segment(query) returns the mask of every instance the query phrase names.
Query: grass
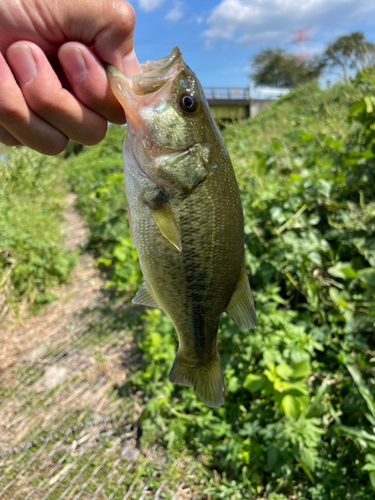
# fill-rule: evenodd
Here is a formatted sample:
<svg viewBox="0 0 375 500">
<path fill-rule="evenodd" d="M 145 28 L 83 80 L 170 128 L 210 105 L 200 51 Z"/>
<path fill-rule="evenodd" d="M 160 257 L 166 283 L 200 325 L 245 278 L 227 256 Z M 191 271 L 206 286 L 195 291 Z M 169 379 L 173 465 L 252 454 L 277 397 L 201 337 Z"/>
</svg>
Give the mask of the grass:
<svg viewBox="0 0 375 500">
<path fill-rule="evenodd" d="M 62 212 L 64 208 L 64 199 L 68 192 L 58 160 L 44 157 L 25 148 L 1 148 L 8 158 L 0 165 L 0 318 L 16 316 L 21 309 L 24 313 L 30 306 L 34 310 L 41 305 L 54 299 L 51 289 L 56 285 L 65 282 L 76 260 L 75 255 L 66 249 L 61 229 L 63 224 Z"/>
</svg>

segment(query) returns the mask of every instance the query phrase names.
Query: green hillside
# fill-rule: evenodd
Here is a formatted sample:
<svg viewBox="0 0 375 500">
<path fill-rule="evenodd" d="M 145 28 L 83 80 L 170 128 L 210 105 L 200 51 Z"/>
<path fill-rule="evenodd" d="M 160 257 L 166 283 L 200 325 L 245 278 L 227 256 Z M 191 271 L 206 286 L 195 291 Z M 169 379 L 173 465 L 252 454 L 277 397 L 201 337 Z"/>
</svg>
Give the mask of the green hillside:
<svg viewBox="0 0 375 500">
<path fill-rule="evenodd" d="M 136 368 L 126 391 L 142 390 L 148 400 L 142 420 L 144 442 L 159 442 L 173 450 L 187 449 L 198 454 L 205 465 L 220 476 L 203 477 L 212 498 L 252 499 L 256 498 L 373 499 L 375 484 L 375 390 L 373 385 L 375 306 L 375 204 L 374 179 L 375 77 L 369 74 L 350 83 L 322 90 L 315 84 L 301 88 L 277 101 L 252 120 L 227 127 L 223 133 L 239 182 L 245 215 L 246 257 L 258 313 L 259 326 L 254 332 L 242 331 L 223 315 L 219 335 L 220 351 L 227 389 L 225 406 L 214 410 L 203 405 L 190 389 L 174 386 L 166 380 L 175 355 L 176 335 L 170 322 L 159 310 L 148 310 L 143 314 L 144 327 L 136 336 L 143 361 L 142 369 Z M 132 297 L 141 281 L 135 252 L 130 242 L 123 185 L 121 153 L 123 130 L 111 128 L 106 140 L 67 163 L 68 178 L 79 196 L 79 206 L 92 227 L 90 244 L 109 275 L 109 286 Z"/>
</svg>

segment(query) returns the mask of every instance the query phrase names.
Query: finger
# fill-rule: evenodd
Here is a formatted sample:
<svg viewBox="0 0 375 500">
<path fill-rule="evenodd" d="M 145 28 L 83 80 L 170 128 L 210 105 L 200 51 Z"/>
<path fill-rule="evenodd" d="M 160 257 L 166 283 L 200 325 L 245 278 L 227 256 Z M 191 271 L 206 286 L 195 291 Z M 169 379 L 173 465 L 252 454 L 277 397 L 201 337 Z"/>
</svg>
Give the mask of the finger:
<svg viewBox="0 0 375 500">
<path fill-rule="evenodd" d="M 24 97 L 30 109 L 37 115 L 75 142 L 87 145 L 96 144 L 104 138 L 107 128 L 107 120 L 93 111 L 87 108 L 68 91 L 62 87 L 61 83 L 41 49 L 31 42 L 19 41 L 9 47 L 7 51 L 7 60 L 21 88 Z"/>
<path fill-rule="evenodd" d="M 72 90 L 81 103 L 113 123 L 121 124 L 125 123 L 125 117 L 123 109 L 113 95 L 103 66 L 95 54 L 82 44 L 74 42 L 68 42 L 59 49 L 58 57 L 62 67 L 67 77 Z"/>
<path fill-rule="evenodd" d="M 13 28 L 3 33 L 0 39 L 0 52 L 4 52 L 12 44 L 19 40 L 21 31 L 18 26 L 22 27 L 22 38 L 38 45 L 46 54 L 49 58 L 56 55 L 58 48 L 67 41 L 78 41 L 92 48 L 100 60 L 113 65 L 129 76 L 141 72 L 140 68 L 133 50 L 133 36 L 135 21 L 134 9 L 125 0 L 79 0 L 73 1 L 55 0 L 49 4 L 28 0 L 28 2 L 12 2 L 12 8 Z M 26 3 L 30 8 L 25 10 Z"/>
<path fill-rule="evenodd" d="M 0 143 L 2 143 L 8 146 L 13 146 L 20 145 L 20 142 L 16 139 L 6 130 L 2 127 L 0 125 Z"/>
<path fill-rule="evenodd" d="M 60 13 L 61 25 L 65 27 L 65 35 L 67 40 L 77 40 L 88 46 L 92 46 L 95 53 L 101 61 L 111 64 L 120 69 L 128 76 L 142 72 L 133 49 L 133 37 L 135 22 L 135 13 L 133 7 L 128 3 L 122 0 L 90 0 L 90 9 L 83 9 L 80 1 L 69 3 L 62 3 L 62 8 Z"/>
<path fill-rule="evenodd" d="M 32 112 L 27 105 L 20 89 L 13 75 L 2 54 L 0 52 L 0 125 L 13 137 L 20 143 L 44 154 L 51 155 L 57 154 L 65 148 L 68 141 L 67 137 Z"/>
</svg>

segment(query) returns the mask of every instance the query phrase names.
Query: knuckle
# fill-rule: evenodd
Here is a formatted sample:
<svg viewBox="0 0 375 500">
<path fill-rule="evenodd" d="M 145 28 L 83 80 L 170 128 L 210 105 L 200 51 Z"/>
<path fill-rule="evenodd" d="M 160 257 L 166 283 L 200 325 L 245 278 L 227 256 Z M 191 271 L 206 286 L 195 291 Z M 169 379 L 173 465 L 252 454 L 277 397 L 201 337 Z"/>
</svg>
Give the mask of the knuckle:
<svg viewBox="0 0 375 500">
<path fill-rule="evenodd" d="M 119 19 L 126 30 L 126 31 L 133 32 L 134 30 L 136 20 L 136 16 L 134 8 L 127 2 L 120 1 L 119 3 L 118 1 L 118 9 L 120 9 L 122 14 L 121 19 Z"/>
<path fill-rule="evenodd" d="M 55 94 L 52 101 L 50 97 L 51 94 L 47 93 L 37 93 L 33 95 L 26 98 L 27 103 L 32 110 L 37 114 L 41 116 L 45 116 L 52 115 L 58 111 L 59 105 L 61 102 L 61 97 Z"/>
<path fill-rule="evenodd" d="M 12 123 L 16 121 L 24 121 L 25 118 L 23 114 L 23 106 L 20 106 L 16 101 L 8 99 L 4 99 L 0 101 L 0 122 L 5 123 Z"/>
<path fill-rule="evenodd" d="M 124 13 L 126 17 L 131 25 L 135 24 L 136 15 L 135 10 L 131 4 L 127 2 L 122 2 L 122 9 L 124 9 Z"/>
</svg>

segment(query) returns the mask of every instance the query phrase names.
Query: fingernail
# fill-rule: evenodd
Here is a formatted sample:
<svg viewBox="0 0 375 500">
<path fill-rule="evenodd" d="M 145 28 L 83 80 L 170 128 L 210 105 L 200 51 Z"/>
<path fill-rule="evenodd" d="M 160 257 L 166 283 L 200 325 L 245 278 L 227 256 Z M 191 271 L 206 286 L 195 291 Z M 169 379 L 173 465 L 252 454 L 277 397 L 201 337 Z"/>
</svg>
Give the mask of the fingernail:
<svg viewBox="0 0 375 500">
<path fill-rule="evenodd" d="M 79 81 L 86 75 L 87 69 L 86 62 L 82 53 L 80 49 L 76 48 L 66 48 L 59 53 L 59 58 L 64 70 L 71 79 Z"/>
<path fill-rule="evenodd" d="M 139 74 L 142 72 L 135 53 L 133 48 L 133 50 L 123 57 L 122 62 L 122 71 L 126 76 L 130 77 L 134 75 L 135 74 Z"/>
<path fill-rule="evenodd" d="M 36 75 L 36 63 L 34 58 L 30 49 L 27 45 L 18 45 L 11 48 L 10 51 L 10 62 L 13 73 L 14 72 L 17 79 L 21 84 L 25 84 L 31 81 Z"/>
</svg>

